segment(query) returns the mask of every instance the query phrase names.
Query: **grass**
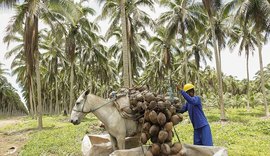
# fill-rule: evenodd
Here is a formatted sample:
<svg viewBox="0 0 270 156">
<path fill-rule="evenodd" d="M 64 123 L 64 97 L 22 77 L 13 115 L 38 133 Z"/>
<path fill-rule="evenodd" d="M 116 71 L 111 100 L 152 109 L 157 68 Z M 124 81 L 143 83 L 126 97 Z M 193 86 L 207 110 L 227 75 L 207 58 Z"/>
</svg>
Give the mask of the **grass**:
<svg viewBox="0 0 270 156">
<path fill-rule="evenodd" d="M 211 128 L 213 137 L 213 141 L 215 146 L 220 146 L 225 147 L 228 151 L 229 156 L 265 156 L 270 155 L 269 148 L 270 150 L 270 119 L 262 118 L 264 114 L 264 111 L 262 107 L 259 107 L 248 112 L 244 109 L 228 109 L 226 113 L 227 113 L 228 122 L 219 123 L 219 110 L 215 109 L 204 111 L 210 123 Z M 193 129 L 191 124 L 190 124 L 187 119 L 185 121 L 179 124 L 176 128 L 179 135 L 180 135 L 181 141 L 189 144 L 193 144 Z M 173 141 L 177 141 L 175 137 Z"/>
<path fill-rule="evenodd" d="M 219 122 L 219 109 L 206 109 L 205 112 L 211 127 L 213 137 L 214 145 L 224 147 L 227 149 L 230 156 L 265 156 L 270 155 L 269 151 L 270 147 L 270 119 L 263 118 L 264 112 L 263 107 L 258 107 L 248 112 L 244 109 L 227 109 L 226 114 L 227 114 L 228 122 Z M 39 155 L 68 155 L 77 156 L 81 155 L 81 141 L 86 132 L 94 134 L 102 133 L 102 129 L 98 128 L 98 120 L 92 115 L 88 115 L 80 125 L 76 126 L 69 123 L 67 117 L 59 116 L 55 116 L 51 117 L 47 116 L 43 117 L 44 130 L 40 131 L 36 130 L 37 125 L 37 121 L 30 118 L 23 118 L 23 121 L 13 126 L 7 126 L 0 129 L 0 132 L 9 133 L 24 132 L 29 131 L 29 139 L 20 154 L 24 156 Z M 189 144 L 193 144 L 193 129 L 191 124 L 188 119 L 187 113 L 184 114 L 185 120 L 175 127 L 182 142 Z M 177 140 L 176 136 L 174 136 L 175 143 Z"/>
</svg>

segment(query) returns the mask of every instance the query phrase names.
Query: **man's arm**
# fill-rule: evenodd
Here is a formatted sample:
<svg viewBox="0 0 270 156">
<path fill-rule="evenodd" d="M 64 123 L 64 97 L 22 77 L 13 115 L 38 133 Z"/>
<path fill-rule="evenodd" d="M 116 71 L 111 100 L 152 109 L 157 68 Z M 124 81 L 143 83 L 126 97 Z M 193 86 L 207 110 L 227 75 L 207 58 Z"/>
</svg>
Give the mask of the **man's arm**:
<svg viewBox="0 0 270 156">
<path fill-rule="evenodd" d="M 187 104 L 184 104 L 181 109 L 176 109 L 177 114 L 178 113 L 181 113 L 182 114 L 188 110 L 187 108 Z"/>
<path fill-rule="evenodd" d="M 188 103 L 195 105 L 199 105 L 200 103 L 200 98 L 198 98 L 192 97 L 185 92 L 186 91 L 181 90 L 181 93 L 182 95 Z"/>
</svg>

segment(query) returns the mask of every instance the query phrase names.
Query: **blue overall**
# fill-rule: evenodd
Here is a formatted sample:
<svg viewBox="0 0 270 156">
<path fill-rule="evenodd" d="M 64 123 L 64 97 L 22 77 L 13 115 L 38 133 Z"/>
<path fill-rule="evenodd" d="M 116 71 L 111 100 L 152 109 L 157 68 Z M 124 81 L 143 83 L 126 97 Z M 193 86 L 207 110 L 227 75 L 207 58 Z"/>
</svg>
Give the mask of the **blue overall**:
<svg viewBox="0 0 270 156">
<path fill-rule="evenodd" d="M 178 113 L 183 113 L 187 111 L 188 111 L 190 119 L 194 129 L 194 145 L 200 145 L 209 146 L 213 146 L 211 131 L 210 127 L 203 111 L 202 108 L 201 100 L 199 96 L 190 97 L 185 91 L 181 90 L 181 93 L 187 102 L 188 103 L 184 104 L 181 110 L 177 110 Z"/>
</svg>

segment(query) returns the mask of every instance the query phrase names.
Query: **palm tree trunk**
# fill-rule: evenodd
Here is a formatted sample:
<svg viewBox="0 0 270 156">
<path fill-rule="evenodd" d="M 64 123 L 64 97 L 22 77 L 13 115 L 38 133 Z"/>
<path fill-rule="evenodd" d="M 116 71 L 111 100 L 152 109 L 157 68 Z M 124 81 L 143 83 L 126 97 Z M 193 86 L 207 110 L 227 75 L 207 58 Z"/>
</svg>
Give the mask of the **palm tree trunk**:
<svg viewBox="0 0 270 156">
<path fill-rule="evenodd" d="M 121 17 L 122 29 L 122 39 L 123 55 L 123 75 L 124 87 L 129 88 L 130 86 L 129 69 L 129 53 L 128 44 L 127 24 L 126 20 L 125 5 L 125 0 L 120 0 Z"/>
<path fill-rule="evenodd" d="M 59 114 L 57 113 L 60 113 L 58 111 L 59 105 L 58 92 L 58 80 L 56 76 L 55 78 L 55 88 L 56 86 L 55 90 L 56 89 L 55 93 L 56 103 L 55 113 Z"/>
<path fill-rule="evenodd" d="M 188 83 L 189 82 L 188 71 L 188 54 L 186 44 L 186 40 L 185 27 L 182 21 L 181 26 L 181 33 L 183 40 L 184 53 L 185 55 L 184 54 L 185 60 L 184 59 L 185 65 L 185 83 Z"/>
<path fill-rule="evenodd" d="M 31 78 L 32 84 L 31 82 L 31 86 L 32 94 L 31 92 L 32 96 L 32 101 L 33 99 L 32 103 L 33 101 L 33 107 L 34 117 L 36 120 L 37 113 L 37 109 L 36 98 L 35 94 L 36 96 L 35 91 L 35 90 L 33 78 Z"/>
<path fill-rule="evenodd" d="M 249 82 L 249 51 L 247 48 L 247 52 L 246 55 L 247 53 L 246 58 L 246 63 L 247 77 L 247 110 L 249 113 L 250 109 L 250 94 L 249 87 L 250 89 Z"/>
<path fill-rule="evenodd" d="M 74 64 L 75 63 L 71 62 L 71 72 L 70 76 L 71 74 L 70 79 L 70 93 L 69 94 L 70 98 L 69 111 L 66 105 L 65 103 L 65 107 L 66 111 L 71 112 L 73 104 L 73 98 L 74 100 L 73 96 L 74 92 L 73 94 L 74 90 L 73 92 L 74 83 L 73 85 L 74 77 Z"/>
<path fill-rule="evenodd" d="M 259 52 L 259 58 L 260 66 L 261 82 L 261 88 L 263 95 L 263 100 L 265 107 L 265 115 L 268 116 L 269 116 L 269 110 L 266 97 L 265 86 L 264 72 L 263 69 L 262 53 L 262 45 L 260 45 L 258 46 Z"/>
<path fill-rule="evenodd" d="M 33 90 L 32 83 L 33 83 L 32 78 L 29 73 L 29 81 L 30 85 L 29 90 L 29 96 L 30 110 L 30 114 L 33 120 L 34 118 L 34 114 L 33 99 L 33 93 L 32 95 Z"/>
<path fill-rule="evenodd" d="M 218 84 L 219 103 L 221 112 L 221 116 L 220 119 L 222 120 L 226 120 L 225 115 L 224 103 L 223 98 L 223 90 L 222 81 L 221 70 L 219 53 L 217 45 L 217 41 L 216 39 L 215 32 L 213 24 L 213 20 L 212 17 L 209 17 L 210 20 L 211 30 L 213 41 L 215 55 L 216 65 L 218 81 L 219 86 Z"/>
<path fill-rule="evenodd" d="M 129 71 L 128 69 L 129 73 L 129 87 L 132 87 L 133 81 L 132 67 L 131 58 L 131 36 L 132 38 L 131 33 L 131 25 L 129 19 L 128 21 L 128 17 L 127 19 L 126 17 L 127 27 L 128 32 L 127 30 L 128 39 L 127 41 L 128 53 L 127 51 L 128 55 L 128 60 L 129 68 L 128 67 Z"/>
<path fill-rule="evenodd" d="M 41 81 L 40 76 L 39 59 L 38 42 L 38 18 L 35 14 L 34 17 L 34 30 L 33 34 L 35 39 L 33 41 L 34 46 L 34 50 L 36 57 L 35 63 L 36 62 L 35 66 L 36 74 L 37 88 L 37 92 L 38 104 L 37 108 L 38 120 L 38 129 L 42 129 L 43 128 L 42 117 L 42 107 L 41 90 Z"/>
<path fill-rule="evenodd" d="M 52 115 L 52 106 L 53 96 L 53 92 L 51 90 L 50 95 L 50 103 L 49 110 L 49 114 Z"/>
</svg>

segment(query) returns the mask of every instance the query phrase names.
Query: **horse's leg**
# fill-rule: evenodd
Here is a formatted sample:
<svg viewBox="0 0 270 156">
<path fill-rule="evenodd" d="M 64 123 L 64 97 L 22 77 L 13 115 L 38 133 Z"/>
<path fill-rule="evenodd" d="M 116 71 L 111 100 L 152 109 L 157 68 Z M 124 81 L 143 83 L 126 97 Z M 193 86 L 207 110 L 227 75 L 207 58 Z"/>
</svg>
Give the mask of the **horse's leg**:
<svg viewBox="0 0 270 156">
<path fill-rule="evenodd" d="M 121 149 L 125 149 L 125 137 L 118 137 L 117 140 L 118 147 L 121 151 Z"/>
<path fill-rule="evenodd" d="M 110 140 L 112 145 L 113 151 L 117 150 L 117 142 L 115 137 L 110 134 L 109 133 L 110 137 Z"/>
</svg>

